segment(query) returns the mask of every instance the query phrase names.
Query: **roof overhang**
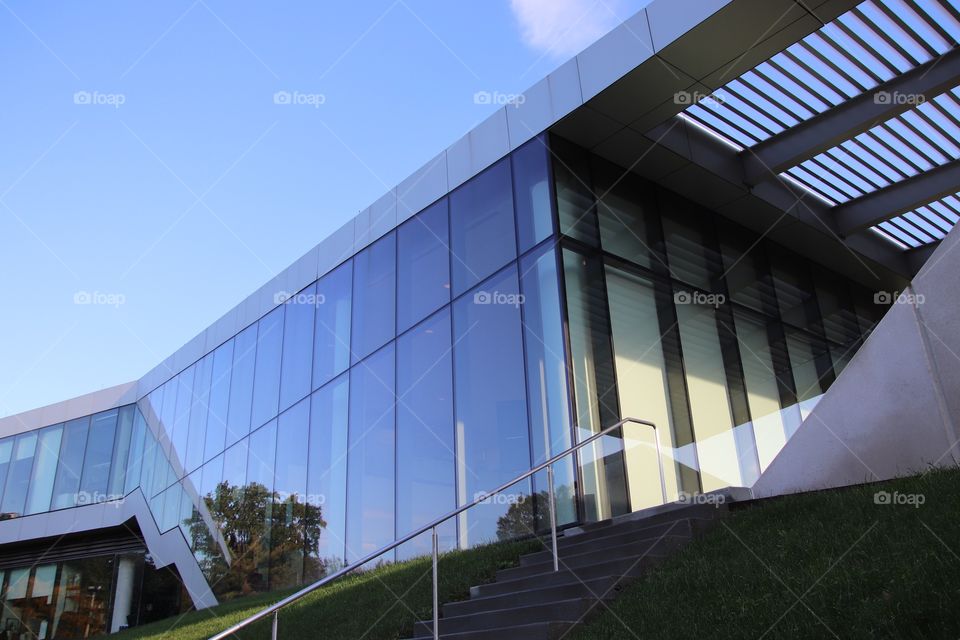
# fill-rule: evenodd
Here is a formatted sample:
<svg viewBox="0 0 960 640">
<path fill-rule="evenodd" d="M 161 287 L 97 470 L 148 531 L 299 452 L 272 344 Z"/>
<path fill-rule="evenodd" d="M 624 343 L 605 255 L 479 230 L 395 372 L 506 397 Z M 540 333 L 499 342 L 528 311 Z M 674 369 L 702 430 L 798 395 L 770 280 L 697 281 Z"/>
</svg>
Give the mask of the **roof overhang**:
<svg viewBox="0 0 960 640">
<path fill-rule="evenodd" d="M 907 109 L 911 104 L 878 102 L 873 95 L 881 90 L 929 94 L 956 86 L 960 77 L 960 52 L 953 50 L 877 87 L 875 91 L 847 100 L 744 151 L 682 114 L 696 98 L 708 95 L 816 31 L 859 4 L 853 0 L 804 3 L 789 0 L 731 0 L 554 124 L 550 130 L 633 172 L 704 205 L 733 220 L 876 289 L 897 289 L 914 275 L 936 246 L 936 242 L 906 251 L 866 228 L 960 189 L 960 167 L 952 162 L 836 206 L 780 172 Z M 651 21 L 662 2 L 657 2 L 646 9 Z M 676 2 L 663 10 L 682 11 L 686 2 Z"/>
</svg>

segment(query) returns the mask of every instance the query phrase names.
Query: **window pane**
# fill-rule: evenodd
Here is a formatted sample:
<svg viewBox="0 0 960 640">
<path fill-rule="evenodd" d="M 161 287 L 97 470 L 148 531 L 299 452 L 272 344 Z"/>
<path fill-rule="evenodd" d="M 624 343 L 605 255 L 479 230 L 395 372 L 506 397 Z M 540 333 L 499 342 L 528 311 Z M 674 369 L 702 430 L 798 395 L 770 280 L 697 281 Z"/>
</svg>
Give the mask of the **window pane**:
<svg viewBox="0 0 960 640">
<path fill-rule="evenodd" d="M 661 193 L 662 207 L 669 215 L 665 213 L 662 220 L 671 277 L 711 293 L 718 284 L 718 276 L 723 272 L 721 255 L 714 247 L 715 241 L 711 228 L 694 218 L 695 207 L 688 202 L 670 194 Z"/>
<path fill-rule="evenodd" d="M 758 240 L 755 234 L 731 225 L 721 226 L 720 238 L 726 288 L 731 300 L 754 310 L 776 317 L 778 313 L 770 270 L 762 245 L 758 245 Z"/>
<path fill-rule="evenodd" d="M 179 378 L 175 376 L 163 386 L 161 396 L 162 404 L 162 408 L 160 416 L 160 422 L 161 430 L 158 435 L 162 434 L 166 439 L 166 447 L 172 442 L 176 414 L 176 410 L 178 382 Z M 163 445 L 164 441 L 162 437 L 160 441 Z"/>
<path fill-rule="evenodd" d="M 248 440 L 244 439 L 226 450 L 224 454 L 223 477 L 223 481 L 231 490 L 241 492 L 246 484 L 246 474 L 249 444 Z"/>
<path fill-rule="evenodd" d="M 186 466 L 186 453 L 189 442 L 189 422 L 190 412 L 193 402 L 193 384 L 197 366 L 196 364 L 181 373 L 177 378 L 176 389 L 176 405 L 172 429 L 170 461 L 178 461 L 180 466 Z"/>
<path fill-rule="evenodd" d="M 107 492 L 109 499 L 117 499 L 124 496 L 124 483 L 126 476 L 126 466 L 128 461 L 132 435 L 135 409 L 135 405 L 129 405 L 119 409 L 118 422 L 111 467 Z"/>
<path fill-rule="evenodd" d="M 357 362 L 394 337 L 395 321 L 395 234 L 391 233 L 358 254 L 354 259 L 352 340 L 352 362 Z"/>
<path fill-rule="evenodd" d="M 455 397 L 457 436 L 461 462 L 458 472 L 459 504 L 465 504 L 530 468 L 530 458 L 518 284 L 516 267 L 512 266 L 482 285 L 483 297 L 478 292 L 462 297 L 454 303 Z M 477 542 L 495 540 L 499 536 L 497 520 L 508 512 L 505 504 L 483 504 L 468 510 L 460 522 L 460 540 L 463 547 L 471 546 Z M 511 491 L 514 504 L 522 506 L 529 495 L 529 483 L 520 483 Z M 509 537 L 516 532 L 506 531 L 502 535 Z"/>
<path fill-rule="evenodd" d="M 598 202 L 598 213 L 602 246 L 604 250 L 644 267 L 661 269 L 664 265 L 660 224 L 655 205 L 652 186 L 632 175 L 623 176 L 623 170 L 612 165 L 596 163 L 595 187 L 601 198 Z"/>
<path fill-rule="evenodd" d="M 13 446 L 15 438 L 13 436 L 0 440 L 0 495 L 1 497 L 5 486 L 13 450 Z"/>
<path fill-rule="evenodd" d="M 606 270 L 621 411 L 623 415 L 649 420 L 657 425 L 656 436 L 651 429 L 637 425 L 627 426 L 624 431 L 626 446 L 624 451 L 632 509 L 637 510 L 663 503 L 659 470 L 662 465 L 668 501 L 677 500 L 681 485 L 679 466 L 673 463 L 678 457 L 671 451 L 679 448 L 670 402 L 670 390 L 657 304 L 670 304 L 669 300 L 659 300 L 653 281 L 608 266 Z M 659 437 L 661 451 L 665 454 L 658 462 L 654 437 Z"/>
<path fill-rule="evenodd" d="M 775 348 L 771 340 L 771 334 L 776 331 L 773 320 L 741 309 L 734 309 L 734 314 L 747 394 L 761 471 L 765 469 L 786 443 L 789 424 L 799 424 L 799 413 L 796 404 L 781 411 L 781 386 L 787 381 L 778 379 L 786 376 L 777 373 L 779 366 Z M 796 420 L 792 417 L 796 410 Z M 792 376 L 788 373 L 792 385 Z"/>
<path fill-rule="evenodd" d="M 549 176 L 549 154 L 544 137 L 538 137 L 516 150 L 512 155 L 517 223 L 520 252 L 526 251 L 553 233 L 553 222 Z"/>
<path fill-rule="evenodd" d="M 449 301 L 450 296 L 448 219 L 447 200 L 443 199 L 405 223 L 398 230 L 398 281 L 397 318 L 398 330 L 402 332 Z"/>
<path fill-rule="evenodd" d="M 311 390 L 312 353 L 314 329 L 314 312 L 317 306 L 316 285 L 310 285 L 285 303 L 285 308 L 280 397 L 280 411 L 284 410 L 308 395 Z"/>
<path fill-rule="evenodd" d="M 139 484 L 142 492 L 148 500 L 153 496 L 152 489 L 155 481 L 156 459 L 156 450 L 159 448 L 156 439 L 148 425 L 145 430 L 144 445 L 143 462 Z"/>
<path fill-rule="evenodd" d="M 394 540 L 394 454 L 395 448 L 394 347 L 392 343 L 350 370 L 351 397 L 350 402 L 347 520 L 347 559 L 350 563 Z"/>
<path fill-rule="evenodd" d="M 730 486 L 743 486 L 739 451 L 734 431 L 734 420 L 727 387 L 726 375 L 714 307 L 704 304 L 676 304 L 690 406 L 697 442 L 697 448 L 703 492 Z"/>
<path fill-rule="evenodd" d="M 318 306 L 316 312 L 313 367 L 313 388 L 317 389 L 347 369 L 350 363 L 352 266 L 352 262 L 347 262 L 320 279 L 317 284 L 317 294 Z"/>
<path fill-rule="evenodd" d="M 321 507 L 306 504 L 309 418 L 310 400 L 305 399 L 280 415 L 278 421 L 277 450 L 274 482 L 275 502 L 271 540 L 270 589 L 285 588 L 299 584 L 302 580 L 304 564 L 304 553 L 308 540 L 316 540 L 320 535 Z"/>
<path fill-rule="evenodd" d="M 7 517 L 23 515 L 28 486 L 35 455 L 38 437 L 36 432 L 18 435 L 14 445 L 13 454 L 8 472 L 5 490 L 0 511 Z"/>
<path fill-rule="evenodd" d="M 796 327 L 804 328 L 812 326 L 819 321 L 814 310 L 816 303 L 813 297 L 814 289 L 812 279 L 805 265 L 801 264 L 790 256 L 781 255 L 775 252 L 771 255 L 772 273 L 776 294 L 782 320 Z"/>
<path fill-rule="evenodd" d="M 52 494 L 63 431 L 63 424 L 42 430 L 39 435 L 36 458 L 32 474 L 25 513 L 30 514 L 48 511 Z"/>
<path fill-rule="evenodd" d="M 563 328 L 560 312 L 559 280 L 555 252 L 551 249 L 527 257 L 521 261 L 521 289 L 523 293 L 523 314 L 526 357 L 526 373 L 534 464 L 538 464 L 570 447 L 572 442 Z M 575 483 L 573 461 L 572 456 L 554 465 L 558 524 L 565 524 L 577 519 L 574 499 Z M 548 488 L 546 472 L 534 477 L 538 501 Z M 537 526 L 548 523 L 549 506 L 537 504 Z"/>
<path fill-rule="evenodd" d="M 558 211 L 559 233 L 574 238 L 591 246 L 598 246 L 599 242 L 594 194 L 591 188 L 589 161 L 582 149 L 556 137 L 551 137 L 550 142 L 551 149 L 560 159 L 551 163 L 553 168 Z"/>
<path fill-rule="evenodd" d="M 204 453 L 204 460 L 209 460 L 224 450 L 227 425 L 232 362 L 233 358 L 234 342 L 231 340 L 217 348 L 213 355 L 213 361 L 209 399 L 209 407 L 205 438 Z"/>
<path fill-rule="evenodd" d="M 444 309 L 402 336 L 397 343 L 397 392 L 399 397 L 397 411 L 397 535 L 403 535 L 454 509 L 456 505 L 455 476 L 455 450 L 452 397 L 451 329 L 449 309 Z M 399 550 L 401 559 L 430 553 L 431 541 L 428 536 L 421 536 Z M 456 547 L 455 521 L 451 520 L 440 528 L 441 548 L 447 549 Z"/>
<path fill-rule="evenodd" d="M 264 591 L 268 589 L 269 581 L 269 556 L 271 528 L 274 507 L 273 490 L 273 483 L 276 443 L 277 423 L 275 419 L 251 434 L 249 440 L 249 455 L 247 469 L 247 482 L 244 492 L 244 505 L 252 519 L 250 557 L 253 572 L 247 577 L 252 589 L 256 591 Z"/>
<path fill-rule="evenodd" d="M 205 440 L 208 415 L 209 392 L 212 377 L 213 355 L 209 354 L 196 365 L 190 413 L 186 457 L 185 472 L 191 472 L 199 467 L 203 461 L 203 444 Z"/>
<path fill-rule="evenodd" d="M 88 437 L 80 489 L 82 500 L 86 500 L 86 504 L 100 502 L 106 499 L 107 486 L 112 455 L 118 414 L 117 409 L 92 416 L 90 429 Z"/>
<path fill-rule="evenodd" d="M 144 461 L 147 431 L 147 426 L 139 407 L 135 407 L 133 428 L 130 447 L 126 466 L 123 493 L 127 494 L 134 490 L 140 483 Z"/>
<path fill-rule="evenodd" d="M 277 415 L 280 379 L 280 365 L 282 341 L 283 337 L 284 305 L 276 308 L 260 320 L 258 324 L 256 363 L 254 378 L 253 400 L 251 418 L 251 429 L 255 429 Z"/>
<path fill-rule="evenodd" d="M 251 325 L 236 336 L 233 351 L 233 366 L 231 374 L 226 446 L 230 446 L 248 434 L 250 430 L 250 423 L 257 341 L 257 325 Z"/>
<path fill-rule="evenodd" d="M 818 268 L 815 269 L 816 295 L 826 338 L 831 342 L 830 349 L 837 376 L 849 361 L 859 344 L 860 333 L 853 301 L 847 282 L 842 278 L 831 272 Z"/>
<path fill-rule="evenodd" d="M 802 418 L 806 418 L 821 394 L 826 390 L 827 386 L 818 373 L 817 360 L 823 358 L 826 347 L 821 340 L 795 329 L 788 327 L 786 331 L 786 339 L 790 362 L 796 387 L 797 399 L 800 405 Z"/>
<path fill-rule="evenodd" d="M 180 515 L 180 505 L 182 497 L 182 492 L 179 482 L 166 489 L 161 495 L 163 502 L 163 516 L 161 524 L 161 532 L 165 532 L 171 530 L 179 525 Z"/>
<path fill-rule="evenodd" d="M 504 159 L 454 191 L 450 197 L 451 241 L 453 289 L 454 295 L 459 295 L 502 267 L 516 256 L 516 237 L 514 223 L 511 175 L 509 159 Z"/>
<path fill-rule="evenodd" d="M 577 439 L 582 440 L 617 422 L 620 416 L 617 395 L 603 265 L 599 258 L 589 258 L 565 249 L 563 256 L 576 412 Z M 583 483 L 584 516 L 589 521 L 606 519 L 630 511 L 620 437 L 608 436 L 583 449 L 579 461 Z"/>
<path fill-rule="evenodd" d="M 314 393 L 311 400 L 311 417 L 309 442 L 308 495 L 309 504 L 320 509 L 325 526 L 318 538 L 309 544 L 305 570 L 305 580 L 315 580 L 340 567 L 344 558 L 347 450 L 349 375 L 343 375 Z"/>
</svg>

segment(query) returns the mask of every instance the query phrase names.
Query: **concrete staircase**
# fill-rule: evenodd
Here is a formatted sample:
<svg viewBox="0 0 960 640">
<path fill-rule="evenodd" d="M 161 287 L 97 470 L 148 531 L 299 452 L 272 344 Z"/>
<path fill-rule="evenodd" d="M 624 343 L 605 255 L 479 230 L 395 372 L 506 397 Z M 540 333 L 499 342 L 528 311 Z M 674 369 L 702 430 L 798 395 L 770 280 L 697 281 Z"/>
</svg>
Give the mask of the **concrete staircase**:
<svg viewBox="0 0 960 640">
<path fill-rule="evenodd" d="M 472 587 L 470 600 L 441 605 L 440 638 L 454 640 L 482 640 L 512 638 L 531 640 L 558 640 L 592 613 L 603 609 L 627 583 L 644 573 L 707 529 L 727 512 L 726 503 L 721 505 L 667 506 L 569 530 L 558 541 L 560 571 L 555 573 L 550 549 L 522 556 L 518 567 L 497 571 L 495 582 Z M 415 623 L 414 640 L 426 640 L 433 637 L 432 621 Z"/>
</svg>

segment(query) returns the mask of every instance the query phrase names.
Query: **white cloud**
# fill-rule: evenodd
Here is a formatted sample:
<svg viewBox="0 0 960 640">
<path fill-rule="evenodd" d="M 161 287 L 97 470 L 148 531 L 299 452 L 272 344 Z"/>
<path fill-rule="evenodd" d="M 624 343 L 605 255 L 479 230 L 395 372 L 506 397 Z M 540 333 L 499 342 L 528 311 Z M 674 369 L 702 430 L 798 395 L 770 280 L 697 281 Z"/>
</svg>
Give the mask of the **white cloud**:
<svg viewBox="0 0 960 640">
<path fill-rule="evenodd" d="M 615 0 L 511 0 L 511 8 L 518 22 L 524 43 L 532 49 L 552 57 L 565 58 L 578 53 L 605 34 L 618 23 L 619 2 Z"/>
</svg>

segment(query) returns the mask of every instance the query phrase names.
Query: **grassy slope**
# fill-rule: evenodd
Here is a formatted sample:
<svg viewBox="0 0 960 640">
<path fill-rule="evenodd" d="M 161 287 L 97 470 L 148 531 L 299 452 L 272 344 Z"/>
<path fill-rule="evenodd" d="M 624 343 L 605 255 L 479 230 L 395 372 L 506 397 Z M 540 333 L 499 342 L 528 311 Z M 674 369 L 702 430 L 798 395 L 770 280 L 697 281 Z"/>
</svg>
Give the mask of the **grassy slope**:
<svg viewBox="0 0 960 640">
<path fill-rule="evenodd" d="M 349 576 L 310 595 L 280 614 L 280 638 L 312 638 L 381 640 L 409 637 L 416 619 L 430 619 L 432 598 L 430 558 L 423 558 L 384 567 L 361 575 Z M 442 556 L 439 564 L 441 603 L 465 599 L 472 585 L 492 581 L 496 570 L 516 565 L 519 555 L 541 549 L 541 542 L 532 540 L 513 543 L 491 545 L 464 552 L 453 552 Z M 189 613 L 178 620 L 169 619 L 142 626 L 113 636 L 117 640 L 197 640 L 204 639 L 279 599 L 285 592 L 238 599 L 208 610 Z M 253 639 L 269 638 L 269 620 L 252 627 L 238 637 Z"/>
<path fill-rule="evenodd" d="M 732 514 L 702 538 L 640 580 L 628 587 L 607 610 L 571 635 L 570 640 L 641 638 L 959 638 L 960 630 L 960 471 L 950 470 L 873 485 L 776 499 Z M 879 491 L 924 495 L 922 506 L 875 504 L 874 495 Z"/>
</svg>

